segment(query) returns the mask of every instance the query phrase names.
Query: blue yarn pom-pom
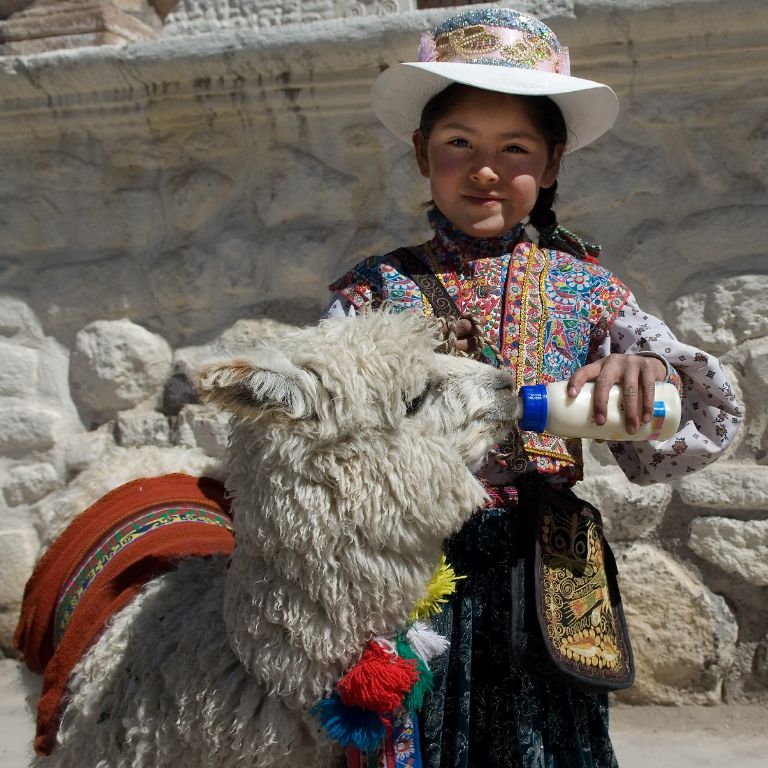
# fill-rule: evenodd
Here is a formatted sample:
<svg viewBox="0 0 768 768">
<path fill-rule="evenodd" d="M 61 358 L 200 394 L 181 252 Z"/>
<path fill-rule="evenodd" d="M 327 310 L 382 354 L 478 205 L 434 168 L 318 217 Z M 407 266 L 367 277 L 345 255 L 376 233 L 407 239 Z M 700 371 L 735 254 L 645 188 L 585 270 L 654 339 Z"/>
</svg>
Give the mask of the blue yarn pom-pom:
<svg viewBox="0 0 768 768">
<path fill-rule="evenodd" d="M 336 695 L 318 702 L 312 707 L 311 713 L 319 719 L 329 738 L 345 747 L 353 747 L 364 752 L 376 750 L 386 735 L 386 729 L 378 715 L 374 712 L 355 707 L 346 706 Z"/>
</svg>

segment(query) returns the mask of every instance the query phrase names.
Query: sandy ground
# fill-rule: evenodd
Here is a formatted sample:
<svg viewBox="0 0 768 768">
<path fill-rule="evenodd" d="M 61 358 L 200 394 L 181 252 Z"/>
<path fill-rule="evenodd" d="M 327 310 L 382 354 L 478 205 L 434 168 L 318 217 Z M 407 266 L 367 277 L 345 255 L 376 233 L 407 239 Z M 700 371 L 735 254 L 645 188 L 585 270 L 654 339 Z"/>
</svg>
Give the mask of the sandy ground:
<svg viewBox="0 0 768 768">
<path fill-rule="evenodd" d="M 612 712 L 612 735 L 621 768 L 768 768 L 768 707 L 731 705 L 718 707 L 613 707 Z M 25 690 L 35 689 L 36 679 L 20 669 L 15 662 L 3 659 L 0 663 L 0 768 L 25 768 L 29 763 L 31 742 L 33 734 L 33 717 L 25 700 Z"/>
</svg>

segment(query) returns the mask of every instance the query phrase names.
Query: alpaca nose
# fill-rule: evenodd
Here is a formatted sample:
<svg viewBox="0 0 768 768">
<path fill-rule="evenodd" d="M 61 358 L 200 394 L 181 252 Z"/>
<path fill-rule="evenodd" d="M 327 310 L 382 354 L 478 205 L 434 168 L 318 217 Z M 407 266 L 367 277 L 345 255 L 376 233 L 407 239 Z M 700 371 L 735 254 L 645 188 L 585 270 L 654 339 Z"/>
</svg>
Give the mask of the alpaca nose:
<svg viewBox="0 0 768 768">
<path fill-rule="evenodd" d="M 505 371 L 499 371 L 500 377 L 496 384 L 496 396 L 503 409 L 510 412 L 517 417 L 519 408 L 518 388 L 514 376 Z"/>
<path fill-rule="evenodd" d="M 522 406 L 521 401 L 514 386 L 509 388 L 505 388 L 498 399 L 499 404 L 506 419 L 513 420 L 518 420 L 522 415 Z"/>
<path fill-rule="evenodd" d="M 497 390 L 503 390 L 506 395 L 507 390 L 516 397 L 518 393 L 518 388 L 516 382 L 516 377 L 508 371 L 503 369 L 497 369 L 497 374 L 498 376 L 496 386 Z"/>
</svg>

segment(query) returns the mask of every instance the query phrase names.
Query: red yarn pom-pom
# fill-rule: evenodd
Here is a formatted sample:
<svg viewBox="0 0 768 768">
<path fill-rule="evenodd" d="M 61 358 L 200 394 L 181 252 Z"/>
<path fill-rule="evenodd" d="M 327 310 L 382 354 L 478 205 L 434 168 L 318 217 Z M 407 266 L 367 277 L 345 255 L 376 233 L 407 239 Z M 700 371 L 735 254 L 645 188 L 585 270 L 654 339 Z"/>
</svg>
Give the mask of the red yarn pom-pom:
<svg viewBox="0 0 768 768">
<path fill-rule="evenodd" d="M 376 641 L 371 641 L 359 661 L 337 684 L 336 689 L 343 703 L 348 706 L 353 706 L 383 714 L 397 709 L 402 703 L 405 696 L 413 687 L 419 676 L 416 659 L 403 659 L 393 650 Z"/>
</svg>

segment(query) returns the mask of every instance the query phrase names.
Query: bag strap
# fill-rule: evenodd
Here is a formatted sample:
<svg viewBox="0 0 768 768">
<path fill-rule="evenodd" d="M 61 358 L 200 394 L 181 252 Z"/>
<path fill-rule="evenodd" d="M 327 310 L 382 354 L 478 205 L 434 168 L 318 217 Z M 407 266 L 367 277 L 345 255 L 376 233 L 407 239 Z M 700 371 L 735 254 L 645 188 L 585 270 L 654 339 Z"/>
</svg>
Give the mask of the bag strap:
<svg viewBox="0 0 768 768">
<path fill-rule="evenodd" d="M 462 315 L 445 287 L 439 279 L 429 268 L 419 254 L 424 252 L 423 246 L 417 246 L 412 248 L 404 247 L 389 253 L 400 261 L 404 272 L 420 289 L 432 307 L 435 315 L 456 320 Z"/>
</svg>

